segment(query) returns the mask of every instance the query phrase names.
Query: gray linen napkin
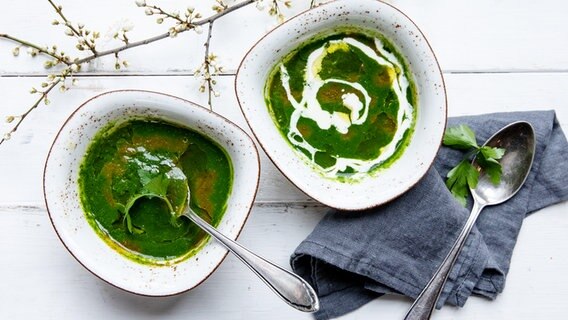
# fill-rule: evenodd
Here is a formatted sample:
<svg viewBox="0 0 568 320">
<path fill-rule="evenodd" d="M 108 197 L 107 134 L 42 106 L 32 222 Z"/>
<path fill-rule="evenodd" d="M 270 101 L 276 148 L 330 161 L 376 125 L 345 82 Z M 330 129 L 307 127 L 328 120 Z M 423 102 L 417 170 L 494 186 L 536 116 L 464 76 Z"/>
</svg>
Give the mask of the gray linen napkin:
<svg viewBox="0 0 568 320">
<path fill-rule="evenodd" d="M 463 158 L 463 152 L 441 147 L 434 165 L 417 185 L 400 197 L 389 203 L 367 211 L 346 213 L 333 211 L 326 215 L 309 236 L 297 248 L 291 258 L 292 269 L 312 284 L 320 297 L 321 309 L 314 315 L 318 319 L 328 319 L 343 315 L 384 294 L 393 293 L 416 298 L 450 249 L 467 217 L 470 208 L 461 207 L 445 187 L 444 178 L 449 170 Z M 499 129 L 513 121 L 526 120 L 534 126 L 537 137 L 535 161 L 525 185 L 514 198 L 503 204 L 484 208 L 445 286 L 437 307 L 441 307 L 445 303 L 462 306 L 472 293 L 493 299 L 503 290 L 512 254 L 524 217 L 533 212 L 545 207 L 568 199 L 568 144 L 553 111 L 499 113 L 448 119 L 448 125 L 468 124 L 476 133 L 479 144 L 483 142 Z"/>
</svg>

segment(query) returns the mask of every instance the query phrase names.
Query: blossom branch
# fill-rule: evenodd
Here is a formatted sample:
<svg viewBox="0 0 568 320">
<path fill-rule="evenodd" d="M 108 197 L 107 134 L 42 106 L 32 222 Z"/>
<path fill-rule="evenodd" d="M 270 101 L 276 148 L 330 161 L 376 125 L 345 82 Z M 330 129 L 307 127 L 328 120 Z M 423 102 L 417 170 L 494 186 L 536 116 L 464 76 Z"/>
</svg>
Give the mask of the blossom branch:
<svg viewBox="0 0 568 320">
<path fill-rule="evenodd" d="M 210 53 L 209 54 L 210 48 L 210 42 L 212 34 L 213 22 L 211 22 L 210 21 L 208 30 L 207 39 L 204 45 L 205 47 L 205 54 L 204 63 L 205 67 L 206 77 L 205 79 L 207 83 L 208 95 L 208 105 L 211 110 L 212 108 L 212 96 L 213 86 L 211 74 L 211 69 L 210 71 L 211 66 Z"/>
<path fill-rule="evenodd" d="M 0 34 L 0 37 L 10 40 L 37 51 L 37 52 L 53 58 L 62 63 L 69 65 L 71 64 L 66 57 L 57 53 L 55 49 L 50 51 L 48 48 L 39 46 L 35 44 L 29 42 L 6 34 Z M 14 55 L 19 55 L 19 50 L 17 51 L 13 51 Z M 31 53 L 29 54 L 36 55 Z"/>
<path fill-rule="evenodd" d="M 56 4 L 51 0 L 47 0 L 61 18 L 63 20 L 64 24 L 68 29 L 66 31 L 67 35 L 74 35 L 81 43 L 88 47 L 89 50 L 95 55 L 97 54 L 97 50 L 95 49 L 94 38 L 91 39 L 91 41 L 84 39 L 85 34 L 82 30 L 84 26 L 80 23 L 76 29 L 71 22 L 67 19 L 62 10 L 62 6 Z M 53 24 L 58 24 L 57 22 Z"/>
<path fill-rule="evenodd" d="M 0 141 L 0 146 L 4 142 L 10 139 L 12 134 L 17 131 L 21 124 L 33 110 L 37 108 L 42 101 L 47 105 L 50 102 L 47 98 L 48 93 L 54 88 L 58 85 L 61 80 L 57 78 L 57 80 L 53 82 L 43 91 L 38 91 L 32 88 L 32 93 L 39 93 L 40 96 L 35 102 L 27 111 L 22 114 L 18 116 L 9 116 L 6 118 L 6 122 L 11 123 L 16 120 L 15 124 L 10 131 L 4 134 Z"/>
<path fill-rule="evenodd" d="M 100 51 L 95 54 L 89 56 L 76 61 L 77 64 L 81 64 L 89 62 L 94 59 L 104 56 L 118 53 L 122 51 L 126 50 L 143 45 L 145 45 L 170 37 L 170 33 L 166 32 L 146 39 L 134 42 L 131 42 L 122 46 L 111 49 L 104 51 Z M 192 22 L 192 26 L 200 26 L 209 23 L 213 22 L 229 13 L 256 2 L 256 0 L 247 0 L 229 7 L 225 10 L 217 13 L 207 18 L 204 18 L 198 21 Z M 189 29 L 178 32 L 181 33 L 190 30 Z"/>
</svg>

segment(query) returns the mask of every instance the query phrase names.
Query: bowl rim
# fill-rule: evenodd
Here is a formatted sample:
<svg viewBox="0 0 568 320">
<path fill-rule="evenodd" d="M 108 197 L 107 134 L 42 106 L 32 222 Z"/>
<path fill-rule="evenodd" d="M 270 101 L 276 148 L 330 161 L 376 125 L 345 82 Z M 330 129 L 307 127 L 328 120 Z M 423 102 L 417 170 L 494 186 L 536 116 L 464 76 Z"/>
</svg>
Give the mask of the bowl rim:
<svg viewBox="0 0 568 320">
<path fill-rule="evenodd" d="M 234 85 L 234 89 L 238 104 L 247 124 L 255 138 L 263 150 L 268 150 L 263 143 L 258 137 L 250 122 L 242 105 L 238 92 L 238 83 L 239 75 L 243 68 L 243 65 L 248 58 L 250 54 L 261 42 L 275 31 L 286 26 L 293 21 L 298 19 L 309 12 L 324 7 L 331 6 L 337 3 L 344 2 L 348 2 L 348 0 L 333 0 L 305 10 L 293 16 L 269 31 L 259 39 L 255 43 L 247 52 L 239 64 L 235 76 Z M 439 73 L 443 90 L 444 108 L 443 112 L 444 120 L 442 127 L 444 133 L 447 127 L 448 107 L 448 102 L 446 86 L 442 70 L 438 60 L 433 49 L 425 35 L 415 22 L 406 14 L 401 10 L 395 6 L 382 0 L 364 0 L 369 2 L 374 1 L 390 7 L 407 19 L 418 31 L 428 47 L 433 57 L 436 64 L 436 69 Z M 401 196 L 418 184 L 433 165 L 437 157 L 434 156 L 421 175 L 414 181 L 405 188 L 397 195 L 383 201 L 379 201 L 372 204 L 354 209 L 348 206 L 334 206 L 333 208 L 348 212 L 353 212 L 362 211 L 374 208 L 390 202 Z M 264 152 L 267 156 L 282 175 L 286 177 L 292 184 L 296 185 L 278 164 L 273 159 L 269 152 Z M 323 203 L 317 194 L 308 190 L 300 190 L 318 202 Z M 438 144 L 435 145 L 438 152 L 443 143 L 443 133 Z"/>
<path fill-rule="evenodd" d="M 257 178 L 255 184 L 256 185 L 250 206 L 246 213 L 245 217 L 233 240 L 237 240 L 247 222 L 255 203 L 259 185 L 261 168 L 260 156 L 256 145 L 248 133 L 236 124 L 225 117 L 197 103 L 173 95 L 150 90 L 132 89 L 121 89 L 108 91 L 98 94 L 88 99 L 82 103 L 68 116 L 59 129 L 49 149 L 44 165 L 42 177 L 42 188 L 43 196 L 47 212 L 52 226 L 58 238 L 65 248 L 79 264 L 96 277 L 108 284 L 123 291 L 140 296 L 151 297 L 167 297 L 179 295 L 189 291 L 197 287 L 209 278 L 219 267 L 228 255 L 229 251 L 227 250 L 216 264 L 214 268 L 202 279 L 192 286 L 183 290 L 165 294 L 151 294 L 138 292 L 124 288 L 106 279 L 90 269 L 71 251 L 60 234 L 53 219 L 48 203 L 46 191 L 46 179 L 47 167 L 54 147 L 62 131 L 73 117 L 87 104 L 93 100 L 109 94 L 130 93 L 141 93 L 164 96 L 178 100 L 184 103 L 188 103 L 195 107 L 202 109 L 211 115 L 218 117 L 223 121 L 234 126 L 239 131 L 251 142 L 258 163 L 256 175 Z M 211 237 L 209 241 L 215 241 Z"/>
</svg>

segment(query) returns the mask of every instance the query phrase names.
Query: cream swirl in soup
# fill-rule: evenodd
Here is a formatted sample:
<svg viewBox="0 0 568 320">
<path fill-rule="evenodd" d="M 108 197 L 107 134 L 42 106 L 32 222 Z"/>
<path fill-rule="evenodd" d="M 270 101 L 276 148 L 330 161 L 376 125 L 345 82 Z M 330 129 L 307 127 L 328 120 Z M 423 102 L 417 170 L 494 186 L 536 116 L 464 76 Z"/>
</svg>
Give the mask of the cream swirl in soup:
<svg viewBox="0 0 568 320">
<path fill-rule="evenodd" d="M 265 93 L 268 106 L 275 123 L 285 138 L 297 152 L 326 177 L 347 180 L 357 179 L 388 165 L 398 157 L 410 140 L 415 122 L 417 105 L 416 93 L 411 74 L 401 54 L 382 35 L 371 35 L 361 31 L 345 30 L 325 36 L 317 37 L 288 54 L 274 69 L 270 74 Z"/>
</svg>

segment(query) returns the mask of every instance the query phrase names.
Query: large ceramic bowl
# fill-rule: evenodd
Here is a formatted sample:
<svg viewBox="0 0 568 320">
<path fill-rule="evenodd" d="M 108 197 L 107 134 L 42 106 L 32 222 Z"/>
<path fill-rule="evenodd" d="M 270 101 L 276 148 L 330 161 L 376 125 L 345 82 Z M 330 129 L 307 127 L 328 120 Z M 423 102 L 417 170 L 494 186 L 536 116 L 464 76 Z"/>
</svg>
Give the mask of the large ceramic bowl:
<svg viewBox="0 0 568 320">
<path fill-rule="evenodd" d="M 191 258 L 169 266 L 153 266 L 141 264 L 124 257 L 104 242 L 89 224 L 82 209 L 78 193 L 78 174 L 80 165 L 88 146 L 95 134 L 109 122 L 140 116 L 159 118 L 198 131 L 215 141 L 226 150 L 232 162 L 234 171 L 233 186 L 224 215 L 217 229 L 232 239 L 236 239 L 247 218 L 256 194 L 260 167 L 256 147 L 248 135 L 235 125 L 224 118 L 198 105 L 176 97 L 145 91 L 115 91 L 99 95 L 87 101 L 73 113 L 60 130 L 50 150 L 44 169 L 44 195 L 50 218 L 57 234 L 70 253 L 86 268 L 94 274 L 112 285 L 137 294 L 156 296 L 173 295 L 193 288 L 206 279 L 218 266 L 227 254 L 227 250 L 217 243 L 211 240 Z"/>
<path fill-rule="evenodd" d="M 365 0 L 355 1 L 345 0 L 328 3 L 302 13 L 279 26 L 264 37 L 251 49 L 241 63 L 236 79 L 235 86 L 237 97 L 243 113 L 249 125 L 265 152 L 285 176 L 300 189 L 319 202 L 338 209 L 357 210 L 373 207 L 386 202 L 402 194 L 419 181 L 431 165 L 439 148 L 445 127 L 446 119 L 446 95 L 442 74 L 434 54 L 425 37 L 415 24 L 402 12 L 389 4 L 373 0 Z M 390 166 L 355 182 L 347 183 L 327 178 L 317 171 L 292 148 L 276 126 L 265 103 L 264 89 L 270 72 L 277 63 L 290 52 L 313 37 L 337 28 L 344 27 L 360 28 L 383 34 L 394 44 L 406 59 L 417 89 L 418 102 L 415 130 L 409 144 L 399 158 Z"/>
</svg>

